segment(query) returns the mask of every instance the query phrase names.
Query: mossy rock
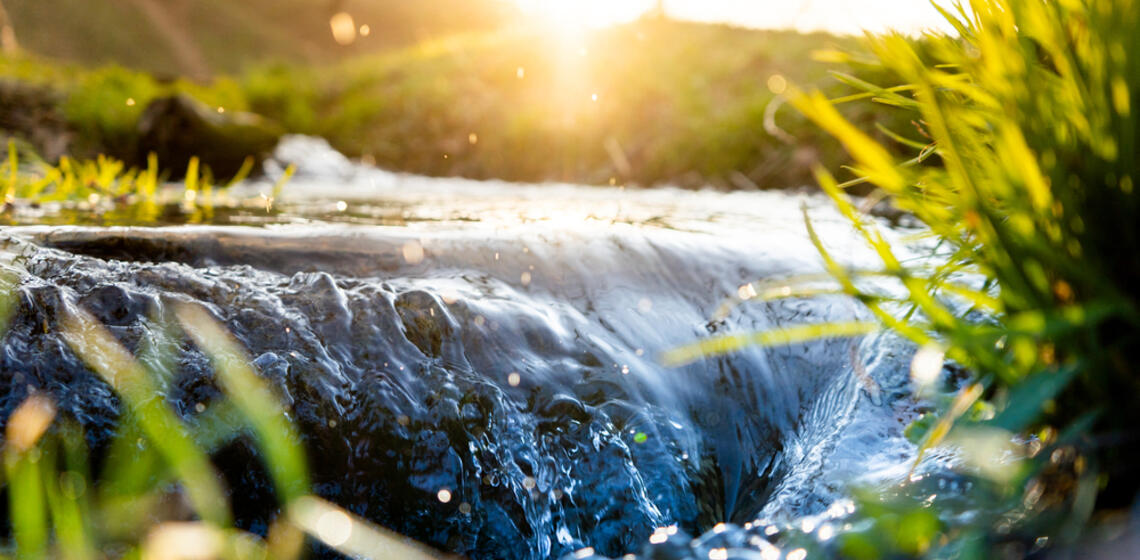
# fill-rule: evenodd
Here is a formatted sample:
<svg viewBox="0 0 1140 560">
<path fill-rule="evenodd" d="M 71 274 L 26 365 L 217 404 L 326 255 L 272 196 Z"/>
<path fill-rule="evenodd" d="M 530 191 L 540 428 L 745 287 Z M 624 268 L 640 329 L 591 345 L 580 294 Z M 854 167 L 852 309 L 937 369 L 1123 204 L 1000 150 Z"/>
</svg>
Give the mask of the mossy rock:
<svg viewBox="0 0 1140 560">
<path fill-rule="evenodd" d="M 204 167 L 208 168 L 219 181 L 235 175 L 248 157 L 254 157 L 259 164 L 273 149 L 284 132 L 280 126 L 255 114 L 242 112 L 222 113 L 182 94 L 154 99 L 145 109 L 138 122 L 138 161 L 145 161 L 148 153 L 155 153 L 162 168 L 171 170 L 177 177 L 184 173 L 191 158 L 197 156 Z"/>
</svg>

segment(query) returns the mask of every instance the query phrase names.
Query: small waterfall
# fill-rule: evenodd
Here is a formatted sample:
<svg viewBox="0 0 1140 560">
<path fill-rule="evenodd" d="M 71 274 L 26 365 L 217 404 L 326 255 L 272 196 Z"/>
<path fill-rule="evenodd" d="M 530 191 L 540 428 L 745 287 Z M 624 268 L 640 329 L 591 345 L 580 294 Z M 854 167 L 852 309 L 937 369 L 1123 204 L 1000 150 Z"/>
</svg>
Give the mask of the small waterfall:
<svg viewBox="0 0 1140 560">
<path fill-rule="evenodd" d="M 55 325 L 70 308 L 82 307 L 99 319 L 132 352 L 161 337 L 172 306 L 194 302 L 228 327 L 276 389 L 304 437 L 317 493 L 388 528 L 470 558 L 547 559 L 588 547 L 613 558 L 640 550 L 657 528 L 672 526 L 696 536 L 723 522 L 745 524 L 759 516 L 790 519 L 819 513 L 844 496 L 845 483 L 861 477 L 895 477 L 914 451 L 900 433 L 911 417 L 907 370 L 911 349 L 889 336 L 825 340 L 771 349 L 754 348 L 675 369 L 660 365 L 662 352 L 708 335 L 862 317 L 846 298 L 789 299 L 736 306 L 723 320 L 711 321 L 720 305 L 748 282 L 819 271 L 818 260 L 803 231 L 799 207 L 805 205 L 841 247 L 847 230 L 822 200 L 804 194 L 601 190 L 564 185 L 524 186 L 402 176 L 353 166 L 326 155 L 317 172 L 299 174 L 295 193 L 265 225 L 254 227 L 257 211 L 221 213 L 213 226 L 143 228 L 90 226 L 6 228 L 4 252 L 21 271 L 14 313 L 0 351 L 0 418 L 6 418 L 31 391 L 50 394 L 64 414 L 81 422 L 97 455 L 105 450 L 120 412 L 118 399 L 63 343 Z M 248 441 L 225 444 L 213 457 L 228 481 L 239 524 L 260 533 L 277 511 L 273 490 Z M 188 424 L 219 394 L 207 358 L 189 340 L 175 340 L 177 365 L 162 394 Z M 845 253 L 855 262 L 869 257 L 851 248 Z"/>
</svg>

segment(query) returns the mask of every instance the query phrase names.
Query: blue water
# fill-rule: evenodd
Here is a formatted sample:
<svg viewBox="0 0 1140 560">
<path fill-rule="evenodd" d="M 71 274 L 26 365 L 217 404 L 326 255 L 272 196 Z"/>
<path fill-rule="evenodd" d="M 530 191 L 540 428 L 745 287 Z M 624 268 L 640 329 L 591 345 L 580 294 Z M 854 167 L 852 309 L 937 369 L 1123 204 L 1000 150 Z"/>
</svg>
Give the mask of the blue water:
<svg viewBox="0 0 1140 560">
<path fill-rule="evenodd" d="M 832 248 L 853 266 L 875 264 L 828 202 L 812 194 L 699 192 L 544 185 L 530 186 L 402 176 L 351 165 L 316 141 L 295 138 L 277 157 L 303 163 L 286 197 L 272 208 L 232 206 L 204 225 L 171 227 L 33 226 L 5 228 L 7 261 L 20 270 L 18 303 L 0 357 L 0 419 L 33 391 L 50 394 L 66 414 L 81 421 L 96 452 L 105 447 L 115 428 L 120 404 L 107 385 L 85 368 L 55 333 L 58 319 L 80 307 L 91 311 L 132 351 L 156 336 L 174 304 L 200 303 L 245 346 L 262 376 L 273 383 L 303 435 L 317 493 L 374 522 L 444 551 L 474 558 L 536 559 L 640 554 L 654 558 L 706 558 L 723 548 L 733 558 L 770 558 L 780 530 L 831 527 L 816 538 L 827 542 L 853 510 L 848 491 L 855 485 L 904 480 L 915 452 L 901 432 L 920 409 L 907 377 L 913 348 L 887 335 L 834 339 L 769 349 L 755 348 L 678 367 L 662 366 L 661 353 L 707 336 L 865 317 L 856 304 L 841 296 L 741 303 L 718 312 L 757 280 L 775 286 L 822 269 L 802 223 L 804 206 Z M 213 456 L 233 492 L 233 506 L 242 527 L 263 534 L 277 512 L 271 486 L 249 443 L 238 439 Z M 188 422 L 220 395 L 205 355 L 188 341 L 180 341 L 177 367 L 163 395 Z M 269 187 L 255 182 L 232 196 L 241 200 Z"/>
</svg>

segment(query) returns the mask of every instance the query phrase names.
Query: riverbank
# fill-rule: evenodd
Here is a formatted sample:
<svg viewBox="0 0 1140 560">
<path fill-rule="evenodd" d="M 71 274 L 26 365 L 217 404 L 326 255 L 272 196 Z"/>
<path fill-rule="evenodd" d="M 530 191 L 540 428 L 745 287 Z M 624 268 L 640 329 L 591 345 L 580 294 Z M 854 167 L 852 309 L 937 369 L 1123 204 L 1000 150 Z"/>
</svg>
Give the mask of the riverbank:
<svg viewBox="0 0 1140 560">
<path fill-rule="evenodd" d="M 810 183 L 813 164 L 834 168 L 847 162 L 838 144 L 793 111 L 773 111 L 772 103 L 789 84 L 821 87 L 838 95 L 844 88 L 828 71 L 839 70 L 875 80 L 866 70 L 821 62 L 814 53 L 823 49 L 855 47 L 854 40 L 821 34 L 750 30 L 715 25 L 661 21 L 642 21 L 576 38 L 551 39 L 531 30 L 460 35 L 320 67 L 291 64 L 264 65 L 202 83 L 184 79 L 160 80 L 148 73 L 116 67 L 88 68 L 29 56 L 0 60 L 0 76 L 5 88 L 38 107 L 36 121 L 13 124 L 11 114 L 29 114 L 20 105 L 6 102 L 0 126 L 30 143 L 47 158 L 105 153 L 140 166 L 150 150 L 138 121 L 152 100 L 182 92 L 217 113 L 254 112 L 285 132 L 322 136 L 343 153 L 388 169 L 434 176 L 456 176 L 533 182 L 560 181 L 593 184 L 712 186 L 730 189 L 782 188 Z M 890 108 L 854 103 L 844 111 L 848 118 L 869 128 L 893 118 Z M 162 162 L 176 174 L 182 170 Z"/>
</svg>

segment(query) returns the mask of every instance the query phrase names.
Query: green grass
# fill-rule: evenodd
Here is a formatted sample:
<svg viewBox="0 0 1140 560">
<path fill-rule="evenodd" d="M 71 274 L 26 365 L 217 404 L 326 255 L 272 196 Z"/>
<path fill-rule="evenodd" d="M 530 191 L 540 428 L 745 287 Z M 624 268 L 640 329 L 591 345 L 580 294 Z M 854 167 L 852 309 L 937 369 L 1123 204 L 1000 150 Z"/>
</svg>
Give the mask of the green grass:
<svg viewBox="0 0 1140 560">
<path fill-rule="evenodd" d="M 57 208 L 51 215 L 50 223 L 84 222 L 93 219 L 105 225 L 152 225 L 166 220 L 181 223 L 203 223 L 213 220 L 216 205 L 228 208 L 257 208 L 259 212 L 269 213 L 296 171 L 295 165 L 289 164 L 270 190 L 257 197 L 241 199 L 232 196 L 230 188 L 248 178 L 256 161 L 250 156 L 235 176 L 223 182 L 218 182 L 196 157 L 192 157 L 180 183 L 168 182 L 168 171 L 160 169 L 157 156 L 150 154 L 144 167 L 128 167 L 123 161 L 101 155 L 91 160 L 64 157 L 55 165 L 42 161 L 27 146 L 10 139 L 0 169 L 0 192 L 4 206 L 0 216 L 0 224 L 27 223 L 27 219 L 21 212 L 50 204 Z"/>
<path fill-rule="evenodd" d="M 1042 536 L 1051 544 L 1075 545 L 1091 521 L 1095 526 L 1134 504 L 1139 490 L 1137 437 L 1140 413 L 1127 396 L 1140 392 L 1134 353 L 1140 346 L 1138 212 L 1137 192 L 1140 91 L 1140 6 L 1132 0 L 1040 2 L 1029 0 L 979 0 L 946 16 L 957 28 L 957 36 L 929 36 L 920 44 L 896 35 L 870 37 L 867 43 L 893 81 L 873 83 L 844 78 L 858 93 L 835 100 L 818 91 L 793 91 L 790 102 L 844 144 L 860 178 L 842 185 L 820 167 L 819 183 L 882 261 L 882 269 L 849 271 L 830 254 L 807 221 L 809 233 L 840 290 L 863 301 L 882 324 L 923 347 L 912 369 L 916 388 L 939 408 L 907 430 L 922 452 L 940 445 L 957 445 L 966 461 L 964 472 L 979 482 L 967 496 L 970 509 L 983 512 L 968 523 L 925 525 L 920 546 L 905 546 L 900 520 L 931 506 L 921 491 L 891 490 L 901 500 L 869 495 L 860 500 L 870 528 L 844 536 L 842 550 L 854 558 L 879 558 L 890 554 L 983 557 L 1005 550 L 1027 550 Z M 946 256 L 933 270 L 905 265 L 871 218 L 861 215 L 843 187 L 862 183 L 873 185 L 881 196 L 924 222 Z M 899 130 L 895 136 L 914 147 L 915 157 L 906 162 L 839 111 L 846 103 L 871 101 L 909 111 L 924 135 Z M 973 379 L 952 395 L 936 379 L 944 360 L 967 366 Z M 906 295 L 892 300 L 864 289 L 859 279 L 869 274 L 895 279 Z M 737 340 L 704 341 L 704 350 L 732 350 Z M 846 335 L 841 326 L 814 325 L 819 334 Z M 936 499 L 933 512 L 949 507 Z M 985 279 L 980 285 L 961 278 Z M 1007 462 L 993 459 L 1010 452 Z"/>
</svg>

